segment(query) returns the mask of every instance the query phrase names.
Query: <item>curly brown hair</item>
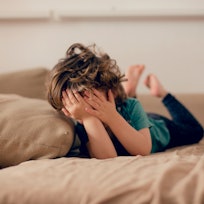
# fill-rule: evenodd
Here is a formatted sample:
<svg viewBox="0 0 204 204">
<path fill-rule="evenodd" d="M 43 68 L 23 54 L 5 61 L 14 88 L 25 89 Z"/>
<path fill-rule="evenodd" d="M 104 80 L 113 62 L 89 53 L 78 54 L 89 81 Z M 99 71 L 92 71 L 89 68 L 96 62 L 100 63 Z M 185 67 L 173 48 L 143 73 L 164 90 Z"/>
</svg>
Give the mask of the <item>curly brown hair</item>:
<svg viewBox="0 0 204 204">
<path fill-rule="evenodd" d="M 108 54 L 99 52 L 96 51 L 96 45 L 86 46 L 79 43 L 76 43 L 71 46 L 67 50 L 65 58 L 61 59 L 54 67 L 50 72 L 49 77 L 47 83 L 47 98 L 49 103 L 57 110 L 61 110 L 63 106 L 62 101 L 62 91 L 68 89 L 73 89 L 79 91 L 81 94 L 85 90 L 99 89 L 107 92 L 110 89 L 114 92 L 116 104 L 123 102 L 126 97 L 127 97 L 123 88 L 121 82 L 125 80 L 118 67 L 115 60 L 111 59 Z"/>
</svg>

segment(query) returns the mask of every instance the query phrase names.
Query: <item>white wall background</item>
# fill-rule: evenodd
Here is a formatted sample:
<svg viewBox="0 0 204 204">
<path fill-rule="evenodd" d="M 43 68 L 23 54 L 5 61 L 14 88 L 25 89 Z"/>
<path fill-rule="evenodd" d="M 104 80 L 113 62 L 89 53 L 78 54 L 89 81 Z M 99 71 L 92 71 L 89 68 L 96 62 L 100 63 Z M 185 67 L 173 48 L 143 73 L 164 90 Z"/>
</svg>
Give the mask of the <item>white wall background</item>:
<svg viewBox="0 0 204 204">
<path fill-rule="evenodd" d="M 137 63 L 142 63 L 146 65 L 146 69 L 143 78 L 150 72 L 156 73 L 161 79 L 164 85 L 168 87 L 172 92 L 179 93 L 186 93 L 190 92 L 199 93 L 204 93 L 204 0 L 173 0 L 169 1 L 165 0 L 105 0 L 101 1 L 97 0 L 60 0 L 0 0 L 0 72 L 4 72 L 43 66 L 51 69 L 58 59 L 63 57 L 67 48 L 74 42 L 80 42 L 87 45 L 95 43 L 114 58 L 116 59 L 123 73 L 129 65 Z M 139 91 L 142 92 L 148 91 L 140 84 Z M 115 14 L 115 18 L 110 16 Z"/>
</svg>

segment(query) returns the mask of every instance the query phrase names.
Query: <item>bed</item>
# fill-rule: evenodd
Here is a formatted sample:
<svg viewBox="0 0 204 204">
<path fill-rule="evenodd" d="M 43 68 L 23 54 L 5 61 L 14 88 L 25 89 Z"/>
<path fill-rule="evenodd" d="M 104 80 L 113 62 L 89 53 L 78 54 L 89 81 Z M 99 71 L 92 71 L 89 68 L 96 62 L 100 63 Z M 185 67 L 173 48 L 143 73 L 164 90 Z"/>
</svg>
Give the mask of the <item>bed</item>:
<svg viewBox="0 0 204 204">
<path fill-rule="evenodd" d="M 15 203 L 24 204 L 80 204 L 97 204 L 101 203 L 122 204 L 142 203 L 163 204 L 173 203 L 190 204 L 204 204 L 204 138 L 197 144 L 179 147 L 147 156 L 128 156 L 102 160 L 85 158 L 71 157 L 65 157 L 68 151 L 76 151 L 80 142 L 75 140 L 74 125 L 72 120 L 67 120 L 64 116 L 57 113 L 51 108 L 45 99 L 45 80 L 49 69 L 39 67 L 15 72 L 5 73 L 0 74 L 0 167 L 0 204 L 11 204 Z M 204 125 L 204 94 L 192 94 L 177 94 L 176 96 L 185 103 L 188 108 L 194 113 L 202 125 Z M 146 111 L 151 112 L 158 112 L 168 116 L 168 114 L 160 104 L 158 100 L 144 94 L 139 97 Z"/>
</svg>

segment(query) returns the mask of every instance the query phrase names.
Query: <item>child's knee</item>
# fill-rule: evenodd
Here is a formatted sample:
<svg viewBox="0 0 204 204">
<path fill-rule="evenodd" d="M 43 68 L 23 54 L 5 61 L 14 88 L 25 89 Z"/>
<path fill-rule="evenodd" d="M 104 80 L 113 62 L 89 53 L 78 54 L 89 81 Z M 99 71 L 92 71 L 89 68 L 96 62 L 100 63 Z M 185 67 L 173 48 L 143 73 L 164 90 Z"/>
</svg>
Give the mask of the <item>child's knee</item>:
<svg viewBox="0 0 204 204">
<path fill-rule="evenodd" d="M 194 132 L 193 130 L 195 137 L 194 136 L 195 139 L 195 143 L 199 142 L 203 137 L 204 135 L 204 131 L 202 126 L 198 125 L 199 126 L 195 127 Z"/>
</svg>

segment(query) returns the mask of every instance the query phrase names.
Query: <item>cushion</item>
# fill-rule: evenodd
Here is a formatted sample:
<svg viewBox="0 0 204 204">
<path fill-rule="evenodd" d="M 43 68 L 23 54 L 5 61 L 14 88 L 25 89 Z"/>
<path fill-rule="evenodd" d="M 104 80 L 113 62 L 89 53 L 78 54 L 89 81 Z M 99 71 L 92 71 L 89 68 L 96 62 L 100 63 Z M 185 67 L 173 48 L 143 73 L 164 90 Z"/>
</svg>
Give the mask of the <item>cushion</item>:
<svg viewBox="0 0 204 204">
<path fill-rule="evenodd" d="M 72 145 L 74 137 L 74 124 L 72 120 L 68 118 L 56 111 L 50 106 L 46 100 L 26 98 L 18 95 L 6 94 L 0 94 L 0 167 L 6 167 L 18 164 L 24 161 L 37 159 L 54 158 L 64 156 L 68 153 Z"/>
<path fill-rule="evenodd" d="M 5 73 L 1 73 L 0 76 L 0 93 L 7 93 L 18 94 L 27 97 L 45 99 L 45 80 L 47 76 L 49 70 L 45 68 L 41 67 L 37 68 L 35 68 L 24 70 L 17 71 Z"/>
<path fill-rule="evenodd" d="M 201 124 L 204 128 L 204 111 L 203 107 L 204 101 L 204 94 L 202 93 L 178 93 L 173 95 L 192 113 Z M 140 94 L 139 97 L 138 97 L 141 102 L 143 106 L 145 111 L 148 112 L 157 113 L 163 115 L 167 117 L 171 117 L 169 113 L 163 104 L 162 105 L 161 99 L 150 95 L 144 94 Z"/>
</svg>

